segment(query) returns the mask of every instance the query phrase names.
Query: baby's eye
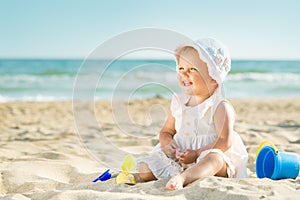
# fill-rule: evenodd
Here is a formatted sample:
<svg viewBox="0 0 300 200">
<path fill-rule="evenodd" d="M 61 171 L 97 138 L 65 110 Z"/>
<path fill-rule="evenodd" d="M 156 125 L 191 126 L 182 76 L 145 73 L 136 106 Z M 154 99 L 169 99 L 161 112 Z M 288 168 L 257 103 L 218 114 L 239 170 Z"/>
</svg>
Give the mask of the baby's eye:
<svg viewBox="0 0 300 200">
<path fill-rule="evenodd" d="M 178 70 L 181 70 L 179 71 L 184 70 L 184 68 L 180 66 L 178 66 Z"/>
<path fill-rule="evenodd" d="M 190 70 L 193 71 L 197 71 L 199 70 L 195 67 L 191 67 Z"/>
</svg>

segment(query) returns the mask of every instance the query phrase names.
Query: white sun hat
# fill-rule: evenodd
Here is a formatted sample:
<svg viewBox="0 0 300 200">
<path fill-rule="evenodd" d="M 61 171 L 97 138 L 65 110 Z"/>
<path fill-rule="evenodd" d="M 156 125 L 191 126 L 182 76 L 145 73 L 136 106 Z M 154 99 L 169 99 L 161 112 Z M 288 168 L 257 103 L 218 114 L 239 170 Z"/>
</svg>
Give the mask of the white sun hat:
<svg viewBox="0 0 300 200">
<path fill-rule="evenodd" d="M 215 80 L 216 80 L 219 85 L 220 86 L 223 82 L 226 76 L 230 70 L 231 68 L 231 60 L 228 49 L 227 50 L 226 46 L 219 41 L 213 38 L 203 38 L 198 40 L 197 40 L 189 44 L 187 44 L 181 45 L 177 48 L 175 53 L 180 51 L 181 48 L 188 46 L 195 48 L 197 50 L 201 60 L 205 62 L 207 64 L 208 68 L 209 75 Z"/>
</svg>

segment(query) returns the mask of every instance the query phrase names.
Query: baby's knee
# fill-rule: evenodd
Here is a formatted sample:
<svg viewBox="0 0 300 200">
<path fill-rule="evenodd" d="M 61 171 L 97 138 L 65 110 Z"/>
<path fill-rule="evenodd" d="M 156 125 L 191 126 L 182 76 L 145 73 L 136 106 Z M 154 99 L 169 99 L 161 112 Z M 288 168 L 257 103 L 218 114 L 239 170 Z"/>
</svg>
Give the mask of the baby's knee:
<svg viewBox="0 0 300 200">
<path fill-rule="evenodd" d="M 224 158 L 218 153 L 214 152 L 210 152 L 207 156 L 215 165 L 222 166 L 225 164 Z"/>
<path fill-rule="evenodd" d="M 140 164 L 139 162 L 138 169 L 138 174 L 139 178 L 143 180 L 144 181 L 149 181 L 154 180 L 156 179 L 149 167 L 146 163 L 142 162 Z"/>
<path fill-rule="evenodd" d="M 138 164 L 138 171 L 139 173 L 143 173 L 143 172 L 147 171 L 148 167 L 149 168 L 147 164 L 145 162 L 141 162 L 139 163 Z"/>
</svg>

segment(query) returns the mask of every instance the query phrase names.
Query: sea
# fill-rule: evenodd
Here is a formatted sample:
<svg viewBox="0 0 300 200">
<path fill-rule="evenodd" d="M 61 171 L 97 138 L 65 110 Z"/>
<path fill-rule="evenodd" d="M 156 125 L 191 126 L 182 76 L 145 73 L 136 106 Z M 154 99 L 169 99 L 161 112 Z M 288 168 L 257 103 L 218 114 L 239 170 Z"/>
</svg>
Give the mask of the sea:
<svg viewBox="0 0 300 200">
<path fill-rule="evenodd" d="M 174 92 L 179 93 L 181 90 L 177 82 L 176 65 L 174 60 L 157 60 L 153 59 L 147 60 L 140 59 L 106 60 L 61 59 L 60 59 L 0 59 L 0 102 L 17 101 L 51 101 L 70 100 L 74 99 L 74 93 L 84 89 L 79 85 L 86 85 L 92 93 L 93 98 L 97 100 L 106 100 L 117 99 L 126 100 L 141 99 L 157 97 L 170 98 Z M 233 60 L 231 70 L 224 83 L 225 95 L 228 98 L 261 98 L 284 97 L 300 97 L 300 60 Z M 83 76 L 97 78 L 96 82 L 88 78 L 82 79 Z"/>
</svg>

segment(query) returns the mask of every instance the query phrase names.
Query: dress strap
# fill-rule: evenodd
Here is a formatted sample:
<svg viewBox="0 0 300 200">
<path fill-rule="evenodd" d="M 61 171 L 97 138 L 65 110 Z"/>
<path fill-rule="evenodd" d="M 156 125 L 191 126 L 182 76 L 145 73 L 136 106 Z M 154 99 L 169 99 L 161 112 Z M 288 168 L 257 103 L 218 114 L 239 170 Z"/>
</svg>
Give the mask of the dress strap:
<svg viewBox="0 0 300 200">
<path fill-rule="evenodd" d="M 212 108 L 212 113 L 214 114 L 220 103 L 224 101 L 225 102 L 229 102 L 225 99 L 224 98 L 220 99 L 216 99 L 216 100 L 213 105 Z"/>
<path fill-rule="evenodd" d="M 218 107 L 220 103 L 225 102 L 230 105 L 233 109 L 234 113 L 234 117 L 235 119 L 235 115 L 236 115 L 233 107 L 231 103 L 226 99 L 222 97 L 223 98 L 220 98 L 216 99 L 216 100 L 212 107 L 211 112 L 211 120 L 213 120 L 213 115 L 214 117 L 215 112 Z"/>
</svg>

